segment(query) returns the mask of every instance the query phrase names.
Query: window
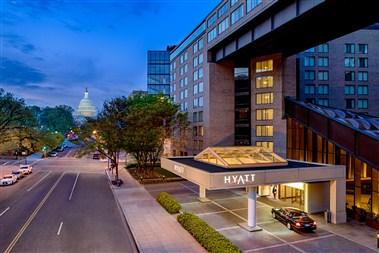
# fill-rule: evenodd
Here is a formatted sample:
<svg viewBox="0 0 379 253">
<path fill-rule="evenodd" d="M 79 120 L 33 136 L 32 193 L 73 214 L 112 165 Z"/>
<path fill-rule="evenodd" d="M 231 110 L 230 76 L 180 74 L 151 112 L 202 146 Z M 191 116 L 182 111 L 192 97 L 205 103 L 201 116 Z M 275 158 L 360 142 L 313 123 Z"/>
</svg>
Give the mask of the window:
<svg viewBox="0 0 379 253">
<path fill-rule="evenodd" d="M 226 18 L 218 24 L 218 34 L 220 34 L 224 32 L 229 26 L 229 20 L 230 19 Z"/>
<path fill-rule="evenodd" d="M 243 12 L 243 8 L 244 8 L 243 4 L 241 5 L 231 13 L 231 24 L 234 24 L 242 18 L 244 13 Z"/>
<path fill-rule="evenodd" d="M 345 57 L 344 62 L 344 66 L 347 67 L 354 68 L 355 66 L 355 58 L 353 57 Z"/>
<path fill-rule="evenodd" d="M 248 80 L 249 78 L 249 70 L 250 69 L 241 67 L 239 68 L 234 68 L 234 79 L 237 80 Z"/>
<path fill-rule="evenodd" d="M 199 126 L 198 129 L 198 136 L 204 136 L 204 127 L 203 126 Z"/>
<path fill-rule="evenodd" d="M 208 42 L 210 42 L 214 40 L 216 38 L 217 34 L 217 28 L 212 29 L 209 33 L 208 31 Z"/>
<path fill-rule="evenodd" d="M 197 70 L 193 72 L 193 81 L 194 81 L 198 80 L 199 76 L 198 73 L 199 75 L 198 70 Z"/>
<path fill-rule="evenodd" d="M 304 79 L 307 80 L 315 80 L 315 71 L 304 71 Z"/>
<path fill-rule="evenodd" d="M 188 77 L 186 77 L 182 80 L 184 80 L 184 86 L 187 86 L 188 84 Z"/>
<path fill-rule="evenodd" d="M 193 67 L 196 67 L 198 64 L 198 57 L 194 57 L 193 60 Z"/>
<path fill-rule="evenodd" d="M 322 44 L 318 46 L 318 52 L 321 53 L 328 53 L 328 44 Z"/>
<path fill-rule="evenodd" d="M 274 110 L 272 109 L 259 109 L 257 110 L 256 111 L 256 120 L 272 120 L 273 118 Z"/>
<path fill-rule="evenodd" d="M 345 85 L 344 90 L 345 95 L 354 95 L 355 93 L 355 86 L 353 85 Z"/>
<path fill-rule="evenodd" d="M 198 114 L 198 122 L 202 122 L 203 120 L 203 111 L 199 111 Z"/>
<path fill-rule="evenodd" d="M 368 95 L 368 86 L 366 85 L 359 85 L 358 88 L 358 95 Z"/>
<path fill-rule="evenodd" d="M 256 80 L 256 88 L 264 88 L 273 87 L 273 76 L 263 76 L 261 77 L 257 77 Z"/>
<path fill-rule="evenodd" d="M 252 10 L 262 3 L 262 0 L 247 0 L 246 2 L 247 8 L 247 12 L 248 12 Z"/>
<path fill-rule="evenodd" d="M 232 6 L 238 2 L 238 0 L 230 0 L 231 6 Z"/>
<path fill-rule="evenodd" d="M 262 147 L 266 148 L 270 151 L 273 151 L 273 142 L 267 141 L 258 141 L 255 143 L 257 147 Z"/>
<path fill-rule="evenodd" d="M 187 73 L 188 71 L 188 64 L 185 64 L 184 67 L 184 73 Z"/>
<path fill-rule="evenodd" d="M 358 71 L 358 81 L 368 81 L 368 72 L 366 71 Z"/>
<path fill-rule="evenodd" d="M 257 125 L 256 128 L 256 135 L 257 137 L 266 136 L 273 136 L 273 126 L 271 125 Z"/>
<path fill-rule="evenodd" d="M 346 99 L 346 109 L 354 109 L 355 107 L 355 99 Z"/>
<path fill-rule="evenodd" d="M 204 43 L 203 39 L 200 39 L 198 42 L 198 48 L 200 51 L 203 47 Z"/>
<path fill-rule="evenodd" d="M 218 17 L 220 17 L 226 13 L 228 9 L 229 5 L 228 7 L 228 2 L 226 3 L 222 6 L 220 8 L 218 11 Z"/>
<path fill-rule="evenodd" d="M 188 89 L 185 89 L 184 92 L 184 98 L 187 98 L 188 96 Z"/>
<path fill-rule="evenodd" d="M 345 71 L 345 81 L 354 81 L 355 79 L 355 72 L 353 71 Z"/>
<path fill-rule="evenodd" d="M 185 52 L 184 55 L 184 61 L 187 61 L 188 59 L 188 52 Z"/>
<path fill-rule="evenodd" d="M 364 57 L 365 58 L 359 58 L 359 68 L 368 68 L 368 58 Z"/>
<path fill-rule="evenodd" d="M 184 79 L 181 79 L 180 82 L 180 88 L 183 88 L 184 86 Z"/>
<path fill-rule="evenodd" d="M 368 52 L 368 44 L 358 44 L 358 53 L 363 54 L 367 54 Z"/>
<path fill-rule="evenodd" d="M 202 64 L 204 59 L 203 58 L 203 53 L 201 53 L 198 57 L 199 60 L 198 61 L 199 64 Z"/>
<path fill-rule="evenodd" d="M 210 27 L 211 26 L 216 22 L 217 18 L 216 14 L 214 14 L 208 19 L 207 24 L 207 26 Z"/>
<path fill-rule="evenodd" d="M 184 99 L 184 91 L 182 91 L 184 90 L 180 91 L 180 99 Z"/>
<path fill-rule="evenodd" d="M 315 52 L 315 48 L 313 47 L 314 48 L 310 48 L 304 51 L 307 53 L 314 53 Z"/>
<path fill-rule="evenodd" d="M 203 39 L 198 40 L 194 45 L 193 48 L 193 52 L 196 53 L 197 51 L 202 49 L 203 47 Z"/>
<path fill-rule="evenodd" d="M 182 54 L 180 57 L 180 64 L 184 63 L 184 56 Z"/>
<path fill-rule="evenodd" d="M 315 57 L 313 56 L 305 56 L 304 59 L 304 66 L 308 67 L 309 66 L 313 66 L 311 67 L 315 66 Z"/>
<path fill-rule="evenodd" d="M 318 57 L 318 66 L 321 67 L 328 67 L 329 65 L 329 58 L 327 57 Z"/>
<path fill-rule="evenodd" d="M 344 52 L 348 54 L 354 54 L 355 52 L 355 44 L 349 43 L 348 43 L 344 45 Z"/>
<path fill-rule="evenodd" d="M 198 93 L 198 84 L 195 84 L 193 88 L 193 93 L 194 95 Z"/>
<path fill-rule="evenodd" d="M 198 73 L 199 73 L 198 76 L 200 78 L 204 77 L 203 76 L 203 68 L 199 68 Z"/>
<path fill-rule="evenodd" d="M 193 101 L 193 108 L 195 108 L 202 107 L 203 105 L 203 97 L 197 97 L 199 98 L 194 98 Z"/>
<path fill-rule="evenodd" d="M 256 96 L 256 104 L 272 104 L 273 102 L 273 98 L 274 96 L 272 92 L 268 93 L 257 93 Z"/>
<path fill-rule="evenodd" d="M 366 99 L 358 99 L 357 106 L 358 109 L 368 109 L 368 100 Z"/>
<path fill-rule="evenodd" d="M 329 75 L 328 77 L 329 72 L 327 71 L 318 71 L 318 80 L 323 81 L 325 81 L 329 79 Z"/>
<path fill-rule="evenodd" d="M 176 95 L 173 95 L 173 102 L 176 103 L 177 102 Z"/>
<path fill-rule="evenodd" d="M 256 62 L 256 73 L 266 72 L 269 71 L 273 71 L 273 60 L 269 59 L 271 60 L 262 61 L 258 62 Z"/>
<path fill-rule="evenodd" d="M 198 43 L 195 43 L 193 46 L 193 53 L 196 53 L 198 50 Z"/>
<path fill-rule="evenodd" d="M 307 94 L 315 94 L 315 86 L 313 85 L 305 85 L 304 93 Z"/>
<path fill-rule="evenodd" d="M 318 99 L 318 105 L 323 106 L 328 106 L 329 104 L 329 100 L 327 99 Z"/>
<path fill-rule="evenodd" d="M 204 91 L 203 84 L 203 82 L 200 82 L 198 85 L 198 92 L 200 93 Z"/>
<path fill-rule="evenodd" d="M 324 95 L 329 94 L 329 85 L 319 85 L 318 88 L 318 94 L 320 94 Z"/>
</svg>

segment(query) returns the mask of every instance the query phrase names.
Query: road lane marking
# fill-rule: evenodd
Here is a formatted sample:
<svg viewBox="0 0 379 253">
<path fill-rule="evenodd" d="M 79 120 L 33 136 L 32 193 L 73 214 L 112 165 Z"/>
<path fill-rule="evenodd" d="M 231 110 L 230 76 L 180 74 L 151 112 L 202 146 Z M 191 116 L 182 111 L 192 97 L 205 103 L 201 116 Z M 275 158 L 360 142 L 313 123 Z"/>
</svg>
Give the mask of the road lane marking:
<svg viewBox="0 0 379 253">
<path fill-rule="evenodd" d="M 4 165 L 6 165 L 12 161 L 8 161 L 3 164 Z"/>
<path fill-rule="evenodd" d="M 35 161 L 30 164 L 30 165 L 34 166 L 33 165 L 37 163 L 42 159 L 39 159 Z"/>
<path fill-rule="evenodd" d="M 14 247 L 17 242 L 31 223 L 36 216 L 47 200 L 53 191 L 57 186 L 65 174 L 65 172 L 63 172 L 54 184 L 50 189 L 49 191 L 42 200 L 33 212 L 25 223 L 18 232 L 14 238 L 4 252 L 5 253 L 10 253 Z"/>
<path fill-rule="evenodd" d="M 69 200 L 71 200 L 75 187 L 77 183 L 78 178 L 80 173 L 77 173 L 77 175 L 75 179 L 75 181 L 72 187 L 71 194 L 70 192 Z"/>
<path fill-rule="evenodd" d="M 58 229 L 57 234 L 59 236 L 62 228 L 63 222 L 61 222 Z"/>
<path fill-rule="evenodd" d="M 30 192 L 32 190 L 40 183 L 52 172 L 50 170 L 49 172 L 34 184 L 29 188 L 28 187 L 27 192 Z"/>
<path fill-rule="evenodd" d="M 4 215 L 10 208 L 11 207 L 7 207 L 4 211 L 0 213 L 0 217 Z"/>
</svg>

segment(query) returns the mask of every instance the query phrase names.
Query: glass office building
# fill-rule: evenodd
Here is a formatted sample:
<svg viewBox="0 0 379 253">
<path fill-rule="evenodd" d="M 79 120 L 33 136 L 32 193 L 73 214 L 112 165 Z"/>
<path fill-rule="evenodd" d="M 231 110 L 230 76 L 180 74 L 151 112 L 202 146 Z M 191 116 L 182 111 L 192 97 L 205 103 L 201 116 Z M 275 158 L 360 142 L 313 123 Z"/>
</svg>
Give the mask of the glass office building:
<svg viewBox="0 0 379 253">
<path fill-rule="evenodd" d="M 165 50 L 156 51 L 150 50 L 148 52 L 147 65 L 148 63 L 147 72 L 147 88 L 148 94 L 163 94 L 169 96 L 170 94 L 170 58 L 169 51 Z"/>
</svg>

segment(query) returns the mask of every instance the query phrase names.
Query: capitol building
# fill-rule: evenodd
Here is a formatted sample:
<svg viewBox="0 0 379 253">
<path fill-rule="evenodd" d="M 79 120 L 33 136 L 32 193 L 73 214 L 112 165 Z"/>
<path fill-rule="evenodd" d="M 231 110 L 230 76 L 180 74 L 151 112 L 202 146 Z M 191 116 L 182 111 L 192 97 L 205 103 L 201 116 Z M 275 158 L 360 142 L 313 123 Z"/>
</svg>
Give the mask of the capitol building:
<svg viewBox="0 0 379 253">
<path fill-rule="evenodd" d="M 97 113 L 96 109 L 92 104 L 91 100 L 89 98 L 89 93 L 87 88 L 86 88 L 83 99 L 81 99 L 81 100 L 78 107 L 76 115 L 78 117 L 95 117 Z"/>
</svg>

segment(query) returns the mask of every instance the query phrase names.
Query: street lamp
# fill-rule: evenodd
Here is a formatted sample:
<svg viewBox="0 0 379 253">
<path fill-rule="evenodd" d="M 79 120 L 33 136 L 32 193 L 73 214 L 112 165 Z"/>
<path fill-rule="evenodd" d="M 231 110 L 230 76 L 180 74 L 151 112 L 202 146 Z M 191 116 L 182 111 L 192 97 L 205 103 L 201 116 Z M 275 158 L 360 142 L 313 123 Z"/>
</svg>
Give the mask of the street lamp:
<svg viewBox="0 0 379 253">
<path fill-rule="evenodd" d="M 92 133 L 95 135 L 97 134 L 97 131 L 95 130 L 94 129 Z"/>
</svg>

